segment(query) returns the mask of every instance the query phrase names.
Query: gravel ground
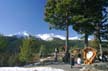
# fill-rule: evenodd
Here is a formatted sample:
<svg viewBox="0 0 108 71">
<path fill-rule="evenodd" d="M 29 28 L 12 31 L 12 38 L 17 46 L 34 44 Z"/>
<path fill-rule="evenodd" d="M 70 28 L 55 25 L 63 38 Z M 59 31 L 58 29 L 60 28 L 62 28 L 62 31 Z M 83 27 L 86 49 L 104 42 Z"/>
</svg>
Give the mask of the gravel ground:
<svg viewBox="0 0 108 71">
<path fill-rule="evenodd" d="M 65 71 L 108 71 L 108 63 L 95 63 L 91 65 L 79 65 L 81 66 L 75 65 L 72 69 L 70 65 L 71 64 L 58 63 L 56 64 L 52 64 L 47 66 L 60 69 L 63 69 Z M 84 70 L 82 70 L 83 68 Z M 86 69 L 84 69 L 84 68 L 85 68 Z"/>
<path fill-rule="evenodd" d="M 83 64 L 79 66 L 77 65 L 73 66 L 73 67 L 72 69 L 70 64 L 66 64 L 61 62 L 48 62 L 50 61 L 43 63 L 37 63 L 30 65 L 24 67 L 39 67 L 37 66 L 41 67 L 39 66 L 46 67 L 50 67 L 59 69 L 63 69 L 65 71 L 108 71 L 108 63 L 106 62 L 103 63 L 103 62 L 91 64 L 92 65 L 85 65 Z"/>
<path fill-rule="evenodd" d="M 81 66 L 77 66 L 75 65 L 72 69 L 70 65 L 71 64 L 54 64 L 52 65 L 47 65 L 50 67 L 61 69 L 63 69 L 65 71 L 79 71 L 79 69 L 83 68 Z"/>
</svg>

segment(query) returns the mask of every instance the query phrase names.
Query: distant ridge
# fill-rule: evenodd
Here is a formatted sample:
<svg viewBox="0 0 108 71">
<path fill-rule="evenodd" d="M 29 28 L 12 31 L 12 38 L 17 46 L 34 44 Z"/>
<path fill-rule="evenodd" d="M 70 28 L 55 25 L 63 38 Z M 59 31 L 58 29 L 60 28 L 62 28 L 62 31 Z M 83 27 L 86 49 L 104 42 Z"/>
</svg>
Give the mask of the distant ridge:
<svg viewBox="0 0 108 71">
<path fill-rule="evenodd" d="M 32 35 L 25 31 L 24 32 L 20 32 L 13 34 L 6 35 L 10 37 L 14 36 L 18 38 L 30 37 L 31 36 L 36 38 L 40 40 L 51 41 L 55 39 L 59 39 L 64 40 L 66 39 L 65 36 L 59 35 L 53 34 L 55 33 L 50 33 L 40 34 Z M 80 37 L 76 36 L 72 37 L 69 37 L 69 40 L 81 40 Z M 91 40 L 90 37 L 89 40 Z"/>
</svg>

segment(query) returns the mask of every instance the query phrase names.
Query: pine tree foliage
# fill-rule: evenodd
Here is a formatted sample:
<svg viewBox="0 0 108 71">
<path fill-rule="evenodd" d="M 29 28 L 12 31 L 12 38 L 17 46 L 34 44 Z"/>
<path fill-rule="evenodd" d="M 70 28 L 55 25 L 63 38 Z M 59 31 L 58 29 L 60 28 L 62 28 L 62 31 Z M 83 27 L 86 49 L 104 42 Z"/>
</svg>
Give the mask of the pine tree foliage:
<svg viewBox="0 0 108 71">
<path fill-rule="evenodd" d="M 20 48 L 19 59 L 20 61 L 24 62 L 28 62 L 30 59 L 31 53 L 30 42 L 32 42 L 28 39 L 24 39 Z"/>
</svg>

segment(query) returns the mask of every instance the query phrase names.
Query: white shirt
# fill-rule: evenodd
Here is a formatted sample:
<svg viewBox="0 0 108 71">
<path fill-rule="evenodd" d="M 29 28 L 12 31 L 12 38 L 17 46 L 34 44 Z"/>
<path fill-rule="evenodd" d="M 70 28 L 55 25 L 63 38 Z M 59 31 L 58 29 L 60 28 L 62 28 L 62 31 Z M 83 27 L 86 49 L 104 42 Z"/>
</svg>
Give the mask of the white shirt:
<svg viewBox="0 0 108 71">
<path fill-rule="evenodd" d="M 81 64 L 81 58 L 77 58 L 77 64 Z"/>
</svg>

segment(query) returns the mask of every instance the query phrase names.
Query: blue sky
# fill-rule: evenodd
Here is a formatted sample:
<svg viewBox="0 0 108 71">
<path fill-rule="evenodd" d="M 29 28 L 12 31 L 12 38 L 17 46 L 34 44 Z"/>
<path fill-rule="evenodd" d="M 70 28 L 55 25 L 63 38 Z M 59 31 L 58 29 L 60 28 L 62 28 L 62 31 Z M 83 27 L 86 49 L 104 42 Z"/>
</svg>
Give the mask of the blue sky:
<svg viewBox="0 0 108 71">
<path fill-rule="evenodd" d="M 52 33 L 65 36 L 65 31 L 55 30 L 49 30 L 49 28 L 48 23 L 43 20 L 44 16 L 44 6 L 46 2 L 46 0 L 0 0 L 0 33 L 3 34 L 7 35 L 10 34 L 14 34 L 14 33 L 26 31 L 30 33 L 31 34 L 37 34 Z M 78 35 L 75 31 L 74 32 L 70 26 L 70 36 L 76 36 Z"/>
</svg>

